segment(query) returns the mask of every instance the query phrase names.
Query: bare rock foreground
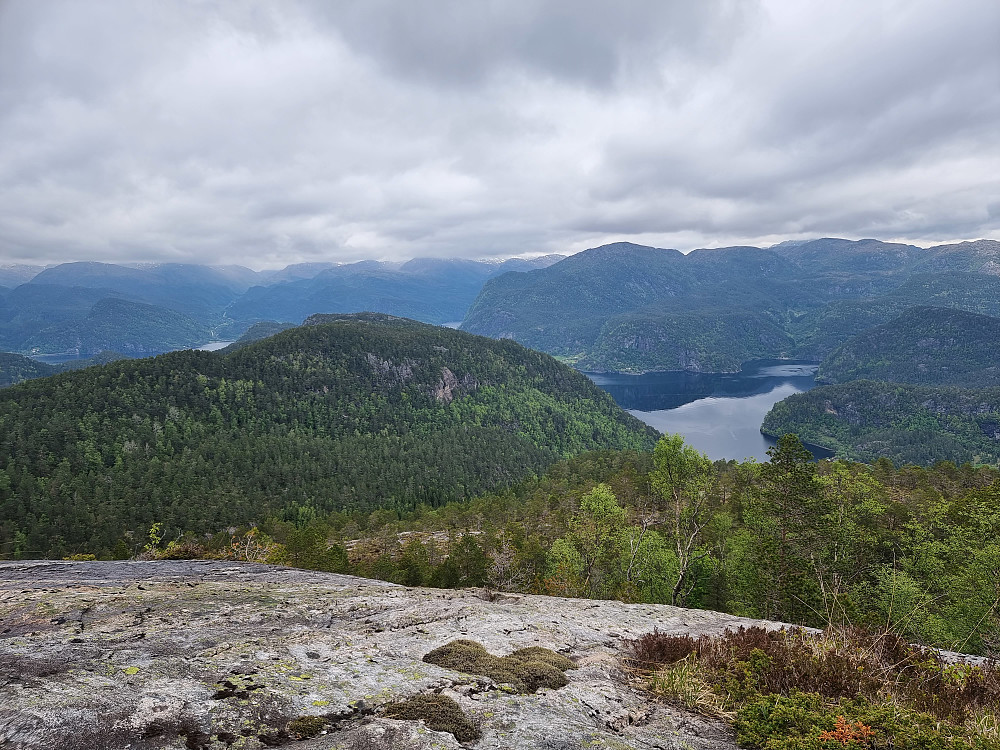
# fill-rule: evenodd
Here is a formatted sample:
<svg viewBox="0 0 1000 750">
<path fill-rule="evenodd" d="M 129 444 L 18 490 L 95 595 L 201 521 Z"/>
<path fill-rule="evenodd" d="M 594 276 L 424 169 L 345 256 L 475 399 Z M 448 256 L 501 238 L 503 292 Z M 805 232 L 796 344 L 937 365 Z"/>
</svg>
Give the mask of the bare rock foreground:
<svg viewBox="0 0 1000 750">
<path fill-rule="evenodd" d="M 629 685 L 618 658 L 621 642 L 653 630 L 697 635 L 760 622 L 717 613 L 663 606 L 502 594 L 492 602 L 478 592 L 409 588 L 360 578 L 252 564 L 209 561 L 90 562 L 0 562 L 0 748 L 82 750 L 174 748 L 213 750 L 289 747 L 295 750 L 463 748 L 451 734 L 427 730 L 423 722 L 391 720 L 381 716 L 381 707 L 392 701 L 436 692 L 453 698 L 483 732 L 475 748 L 671 748 L 695 750 L 731 750 L 737 747 L 728 728 L 650 700 Z M 476 640 L 497 656 L 528 646 L 544 646 L 571 657 L 577 664 L 564 688 L 520 696 L 486 679 L 423 663 L 424 654 L 458 637 Z M 324 716 L 326 734 L 303 740 L 296 718 Z"/>
</svg>

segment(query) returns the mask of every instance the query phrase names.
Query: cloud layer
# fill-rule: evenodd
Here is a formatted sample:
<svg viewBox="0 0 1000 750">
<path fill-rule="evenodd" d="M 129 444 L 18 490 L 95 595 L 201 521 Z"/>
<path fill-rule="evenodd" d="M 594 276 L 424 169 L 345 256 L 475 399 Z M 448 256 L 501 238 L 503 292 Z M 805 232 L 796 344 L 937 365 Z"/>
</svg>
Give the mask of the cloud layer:
<svg viewBox="0 0 1000 750">
<path fill-rule="evenodd" d="M 237 263 L 263 268 L 299 261 L 436 256 L 476 257 L 573 250 L 621 239 L 684 249 L 826 235 L 908 240 L 922 245 L 957 238 L 1000 237 L 1000 7 L 994 0 L 684 1 L 580 2 L 430 0 L 416 4 L 380 0 L 135 3 L 130 0 L 0 0 L 0 262 L 53 262 L 76 259 Z"/>
</svg>

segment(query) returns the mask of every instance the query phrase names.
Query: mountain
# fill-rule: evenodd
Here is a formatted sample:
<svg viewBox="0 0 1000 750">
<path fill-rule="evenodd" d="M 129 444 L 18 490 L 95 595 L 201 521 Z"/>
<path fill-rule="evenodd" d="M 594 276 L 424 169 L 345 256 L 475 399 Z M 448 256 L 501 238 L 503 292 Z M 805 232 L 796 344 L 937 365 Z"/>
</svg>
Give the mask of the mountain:
<svg viewBox="0 0 1000 750">
<path fill-rule="evenodd" d="M 969 388 L 1000 386 L 1000 319 L 959 310 L 933 307 L 914 307 L 886 324 L 872 328 L 846 342 L 823 361 L 817 373 L 817 378 L 830 383 L 841 383 L 853 380 L 877 380 L 926 385 L 948 385 Z"/>
<path fill-rule="evenodd" d="M 279 271 L 258 272 L 239 266 L 207 266 L 175 263 L 124 265 L 93 262 L 66 263 L 46 268 L 19 266 L 0 267 L 0 281 L 7 281 L 12 288 L 0 283 L 0 349 L 29 352 L 34 348 L 50 351 L 83 335 L 92 322 L 86 319 L 95 302 L 111 297 L 181 313 L 206 331 L 196 343 L 183 336 L 179 339 L 184 347 L 213 338 L 238 338 L 256 321 L 282 319 L 298 323 L 316 312 L 358 312 L 370 309 L 438 323 L 459 321 L 487 278 L 513 270 L 526 270 L 555 263 L 563 256 L 547 256 L 529 260 L 516 258 L 501 262 L 423 259 L 400 263 L 363 262 L 353 264 L 313 263 L 293 264 Z M 120 331 L 104 329 L 100 335 L 110 344 L 119 332 L 129 354 L 163 351 L 172 337 L 164 337 L 159 321 L 151 320 L 148 330 L 156 335 L 143 337 L 143 325 Z"/>
<path fill-rule="evenodd" d="M 836 385 L 822 386 L 787 398 L 776 404 L 766 416 L 761 429 L 764 434 L 776 437 L 788 433 L 797 434 L 803 441 L 835 451 L 838 457 L 869 462 L 885 457 L 898 464 L 910 463 L 928 465 L 944 459 L 959 464 L 970 462 L 997 465 L 1000 460 L 1000 388 L 970 389 L 913 385 L 862 380 Z"/>
<path fill-rule="evenodd" d="M 12 351 L 27 351 L 26 342 L 41 331 L 52 326 L 72 321 L 85 319 L 94 305 L 101 299 L 119 296 L 111 290 L 41 284 L 22 284 L 0 297 L 0 349 Z"/>
<path fill-rule="evenodd" d="M 489 280 L 463 320 L 462 329 L 494 337 L 508 337 L 594 370 L 734 370 L 746 359 L 792 356 L 819 359 L 862 330 L 884 323 L 913 305 L 930 304 L 992 314 L 1000 302 L 1000 242 L 988 240 L 926 248 L 869 239 L 855 241 L 828 238 L 777 245 L 771 248 L 737 247 L 695 250 L 688 254 L 627 243 L 616 243 L 584 251 L 547 268 L 533 272 L 508 274 Z"/>
<path fill-rule="evenodd" d="M 298 323 L 314 313 L 351 313 L 369 310 L 407 317 L 436 324 L 460 321 L 487 279 L 512 270 L 520 271 L 548 266 L 563 256 L 545 256 L 530 260 L 516 258 L 497 263 L 456 259 L 415 259 L 402 264 L 366 261 L 329 267 L 313 276 L 253 288 L 229 305 L 225 315 L 238 328 L 260 320 L 286 320 Z M 290 267 L 274 277 L 278 279 L 297 274 L 296 267 Z M 309 271 L 321 264 L 309 264 Z"/>
<path fill-rule="evenodd" d="M 38 331 L 23 342 L 20 347 L 36 353 L 70 353 L 87 356 L 110 350 L 130 356 L 141 356 L 197 346 L 209 338 L 210 330 L 194 319 L 170 309 L 114 298 L 105 298 L 94 304 L 84 319 L 61 322 Z"/>
<path fill-rule="evenodd" d="M 511 341 L 495 341 L 448 329 L 380 316 L 369 321 L 351 318 L 291 329 L 224 355 L 184 350 L 149 359 L 124 361 L 27 382 L 0 391 L 0 488 L 0 531 L 0 545 L 27 534 L 29 546 L 59 556 L 60 544 L 109 551 L 126 533 L 144 535 L 153 521 L 163 522 L 167 534 L 211 532 L 271 516 L 302 520 L 337 509 L 401 509 L 470 497 L 538 473 L 561 457 L 598 448 L 650 448 L 657 433 L 623 411 L 583 375 Z"/>
<path fill-rule="evenodd" d="M 790 321 L 788 329 L 796 341 L 796 357 L 823 359 L 838 346 L 864 330 L 887 322 L 914 306 L 946 307 L 1000 317 L 1000 280 L 997 276 L 965 272 L 943 271 L 935 273 L 915 273 L 890 292 L 869 299 L 834 301 L 817 310 L 808 312 Z"/>
<path fill-rule="evenodd" d="M 266 279 L 268 284 L 307 279 L 313 278 L 321 272 L 337 266 L 337 263 L 329 262 L 303 262 L 289 265 L 280 270 L 266 271 L 261 274 L 262 280 Z"/>
<path fill-rule="evenodd" d="M 217 267 L 175 263 L 151 264 L 136 267 L 94 262 L 72 262 L 46 268 L 28 283 L 110 290 L 131 300 L 168 308 L 196 318 L 206 325 L 211 325 L 226 306 L 260 279 L 256 272 L 237 266 Z"/>
<path fill-rule="evenodd" d="M 297 326 L 292 323 L 287 323 L 272 321 L 261 321 L 254 324 L 237 340 L 221 351 L 227 352 L 232 349 L 239 348 L 246 345 L 269 337 L 286 330 Z"/>
<path fill-rule="evenodd" d="M 12 288 L 29 281 L 45 268 L 41 266 L 22 264 L 0 264 L 0 287 L 7 287 Z"/>
<path fill-rule="evenodd" d="M 783 356 L 793 346 L 783 329 L 788 309 L 820 307 L 831 294 L 855 292 L 854 286 L 831 287 L 826 278 L 805 278 L 797 264 L 773 251 L 745 246 L 683 253 L 626 243 L 616 243 L 581 252 L 545 269 L 529 273 L 509 274 L 488 281 L 462 324 L 463 330 L 496 337 L 509 337 L 544 351 L 568 357 L 594 369 L 662 370 L 675 369 L 739 369 L 739 358 Z"/>
<path fill-rule="evenodd" d="M 856 241 L 834 238 L 825 238 L 815 240 L 777 245 L 771 248 L 774 252 L 791 261 L 802 268 L 807 268 L 816 273 L 836 275 L 846 273 L 852 278 L 862 277 L 873 280 L 911 271 L 913 267 L 926 257 L 926 251 L 920 247 L 895 243 L 887 243 L 872 239 L 864 239 Z"/>
<path fill-rule="evenodd" d="M 953 271 L 968 272 L 1000 277 L 1000 240 L 976 240 L 938 246 L 933 249 L 915 269 L 919 272 L 932 272 Z"/>
<path fill-rule="evenodd" d="M 597 339 L 585 355 L 575 361 L 575 366 L 585 371 L 640 372 L 654 370 L 684 370 L 696 372 L 738 371 L 745 361 L 765 357 L 779 357 L 793 349 L 793 341 L 780 324 L 766 314 L 741 310 L 705 309 L 695 313 L 661 313 L 653 308 L 611 317 L 602 327 Z"/>
</svg>

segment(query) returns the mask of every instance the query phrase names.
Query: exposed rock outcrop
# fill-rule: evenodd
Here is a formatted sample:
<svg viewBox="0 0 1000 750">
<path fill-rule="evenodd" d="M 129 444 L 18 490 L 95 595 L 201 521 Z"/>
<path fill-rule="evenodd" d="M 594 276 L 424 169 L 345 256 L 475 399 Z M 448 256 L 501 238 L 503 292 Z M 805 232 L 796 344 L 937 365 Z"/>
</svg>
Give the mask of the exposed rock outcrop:
<svg viewBox="0 0 1000 750">
<path fill-rule="evenodd" d="M 409 588 L 353 577 L 249 564 L 202 561 L 150 562 L 0 562 L 0 747 L 22 749 L 258 748 L 284 746 L 305 750 L 344 748 L 460 748 L 453 734 L 431 731 L 421 722 L 385 718 L 382 707 L 414 696 L 437 694 L 453 699 L 482 733 L 476 748 L 675 748 L 734 750 L 735 744 L 728 728 L 652 701 L 629 685 L 618 660 L 621 641 L 654 630 L 702 634 L 755 622 L 717 613 L 668 607 L 502 594 L 493 602 L 479 592 Z M 474 640 L 496 655 L 539 645 L 570 657 L 576 664 L 565 687 L 523 695 L 490 680 L 422 662 L 422 656 L 454 639 Z"/>
</svg>

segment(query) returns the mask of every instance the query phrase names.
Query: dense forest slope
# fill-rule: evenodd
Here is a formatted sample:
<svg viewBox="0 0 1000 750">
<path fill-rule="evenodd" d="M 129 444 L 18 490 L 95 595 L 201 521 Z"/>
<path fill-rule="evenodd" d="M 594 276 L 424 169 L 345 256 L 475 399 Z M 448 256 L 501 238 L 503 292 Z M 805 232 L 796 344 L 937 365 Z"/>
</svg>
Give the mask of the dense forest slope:
<svg viewBox="0 0 1000 750">
<path fill-rule="evenodd" d="M 822 358 L 827 356 L 838 346 L 866 329 L 886 323 L 914 306 L 930 306 L 950 308 L 993 316 L 1000 316 L 1000 277 L 993 275 L 946 271 L 938 273 L 916 273 L 890 292 L 872 298 L 834 301 L 819 309 L 810 311 L 789 321 L 788 329 L 796 341 L 796 356 Z"/>
<path fill-rule="evenodd" d="M 144 534 L 153 522 L 163 522 L 167 534 L 213 531 L 272 515 L 301 520 L 339 508 L 404 508 L 469 497 L 537 473 L 561 457 L 596 448 L 649 448 L 656 433 L 623 411 L 583 375 L 510 341 L 493 341 L 452 330 L 377 316 L 295 328 L 224 355 L 184 350 L 145 360 L 125 361 L 23 383 L 0 392 L 0 545 L 58 556 L 68 551 L 106 551 L 128 534 Z"/>
<path fill-rule="evenodd" d="M 870 381 L 854 381 L 845 384 L 825 386 L 791 396 L 776 404 L 766 416 L 761 431 L 772 436 L 795 432 L 803 441 L 836 451 L 838 456 L 863 461 L 872 461 L 884 457 L 898 463 L 931 464 L 940 460 L 993 464 L 1000 462 L 1000 388 L 971 389 L 910 385 Z"/>
<path fill-rule="evenodd" d="M 886 322 L 914 304 L 930 304 L 993 314 L 998 303 L 1000 242 L 988 240 L 927 249 L 872 240 L 825 239 L 781 244 L 769 249 L 738 247 L 694 251 L 688 254 L 620 242 L 584 251 L 550 267 L 529 273 L 510 273 L 488 281 L 463 322 L 463 330 L 496 337 L 508 337 L 594 370 L 732 370 L 748 359 L 791 355 L 819 359 L 859 331 Z"/>
<path fill-rule="evenodd" d="M 823 381 L 837 383 L 865 379 L 929 385 L 946 385 L 969 388 L 1000 386 L 1000 319 L 959 310 L 931 307 L 916 307 L 886 324 L 871 329 L 853 338 L 833 352 L 820 366 L 817 375 Z"/>
</svg>

